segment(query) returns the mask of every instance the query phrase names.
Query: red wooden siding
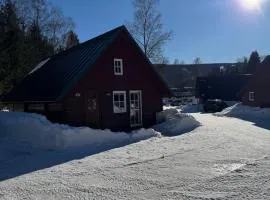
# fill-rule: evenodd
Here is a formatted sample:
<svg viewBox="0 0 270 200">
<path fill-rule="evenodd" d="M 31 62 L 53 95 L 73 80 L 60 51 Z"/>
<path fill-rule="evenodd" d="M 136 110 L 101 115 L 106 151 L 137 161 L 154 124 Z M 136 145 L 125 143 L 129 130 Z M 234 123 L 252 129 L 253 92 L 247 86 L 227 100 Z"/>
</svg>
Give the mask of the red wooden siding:
<svg viewBox="0 0 270 200">
<path fill-rule="evenodd" d="M 144 126 L 152 125 L 155 121 L 155 113 L 162 110 L 162 92 L 164 92 L 164 86 L 157 78 L 150 65 L 131 40 L 126 32 L 122 32 L 108 49 L 104 53 L 88 73 L 76 86 L 64 100 L 65 107 L 69 121 L 76 123 L 85 122 L 85 93 L 89 90 L 94 90 L 98 93 L 99 123 L 100 127 L 104 127 L 113 129 L 129 129 L 129 90 L 142 90 L 142 113 Z M 127 108 L 127 112 L 118 114 L 113 113 L 113 102 L 112 100 L 113 96 L 112 91 L 126 91 Z M 123 59 L 123 76 L 115 76 L 113 66 L 114 58 Z M 80 93 L 81 97 L 75 97 L 75 93 Z"/>
</svg>

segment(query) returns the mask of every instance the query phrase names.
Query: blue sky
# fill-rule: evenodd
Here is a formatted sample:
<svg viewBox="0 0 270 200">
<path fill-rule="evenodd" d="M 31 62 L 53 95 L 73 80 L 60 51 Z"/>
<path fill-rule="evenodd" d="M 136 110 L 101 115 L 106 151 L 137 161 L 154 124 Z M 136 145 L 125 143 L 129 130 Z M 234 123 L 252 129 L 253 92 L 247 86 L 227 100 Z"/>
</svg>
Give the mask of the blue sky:
<svg viewBox="0 0 270 200">
<path fill-rule="evenodd" d="M 245 9 L 238 1 L 249 1 L 247 0 L 161 0 L 159 8 L 162 14 L 162 19 L 165 30 L 172 30 L 174 34 L 172 40 L 167 43 L 164 49 L 165 56 L 169 58 L 172 63 L 175 58 L 183 60 L 187 63 L 191 63 L 195 57 L 200 57 L 203 62 L 234 62 L 238 58 L 244 56 L 248 56 L 253 50 L 257 50 L 262 55 L 270 54 L 270 0 L 260 0 L 266 2 L 262 5 L 260 10 Z M 61 8 L 66 16 L 71 16 L 76 24 L 76 31 L 81 42 L 82 42 L 122 24 L 132 21 L 133 17 L 133 9 L 131 0 L 78 0 L 74 1 L 52 0 L 53 3 Z"/>
</svg>

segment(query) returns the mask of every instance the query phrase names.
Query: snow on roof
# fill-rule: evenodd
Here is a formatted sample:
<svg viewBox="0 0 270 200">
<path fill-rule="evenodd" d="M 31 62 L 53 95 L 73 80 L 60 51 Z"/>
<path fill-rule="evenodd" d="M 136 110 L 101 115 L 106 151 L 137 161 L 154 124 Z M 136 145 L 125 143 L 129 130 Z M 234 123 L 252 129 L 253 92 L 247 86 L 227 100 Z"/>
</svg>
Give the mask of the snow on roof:
<svg viewBox="0 0 270 200">
<path fill-rule="evenodd" d="M 39 69 L 47 63 L 50 59 L 51 58 L 48 58 L 44 60 L 39 63 L 33 70 L 28 73 L 31 74 Z"/>
</svg>

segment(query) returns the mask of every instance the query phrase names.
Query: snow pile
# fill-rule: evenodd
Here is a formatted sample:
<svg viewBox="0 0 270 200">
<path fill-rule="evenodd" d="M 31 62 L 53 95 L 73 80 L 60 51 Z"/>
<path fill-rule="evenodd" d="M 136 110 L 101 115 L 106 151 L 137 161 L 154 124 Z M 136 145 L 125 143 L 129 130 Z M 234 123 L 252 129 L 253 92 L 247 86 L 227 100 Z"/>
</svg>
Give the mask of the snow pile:
<svg viewBox="0 0 270 200">
<path fill-rule="evenodd" d="M 241 102 L 237 101 L 225 101 L 225 103 L 226 103 L 228 107 L 230 107 Z"/>
<path fill-rule="evenodd" d="M 193 113 L 202 112 L 203 110 L 203 105 L 201 104 L 197 104 L 193 105 L 186 105 L 182 107 L 181 112 L 184 113 Z"/>
<path fill-rule="evenodd" d="M 213 115 L 220 116 L 237 117 L 245 116 L 246 117 L 250 117 L 263 118 L 270 117 L 270 108 L 266 108 L 252 107 L 244 105 L 242 103 L 238 103 L 234 105 L 230 107 L 229 107 L 218 113 L 216 113 Z"/>
<path fill-rule="evenodd" d="M 163 106 L 163 110 L 174 109 L 180 109 L 181 107 L 182 106 L 177 106 L 165 105 L 167 106 Z"/>
<path fill-rule="evenodd" d="M 187 114 L 181 113 L 180 113 L 175 109 L 168 109 L 159 114 L 163 116 L 163 123 L 158 124 L 153 127 L 155 130 L 162 133 L 162 135 L 169 136 L 174 136 L 179 135 L 192 130 L 200 126 L 200 123 L 192 116 Z"/>
<path fill-rule="evenodd" d="M 10 111 L 6 108 L 4 108 L 0 111 L 4 112 L 8 112 Z"/>
<path fill-rule="evenodd" d="M 67 125 L 54 124 L 47 120 L 44 116 L 36 114 L 30 113 L 8 112 L 0 112 L 0 140 L 13 141 L 17 143 L 29 145 L 29 146 L 34 148 L 57 149 L 72 147 L 84 146 L 86 145 L 90 146 L 109 145 L 114 144 L 135 142 L 140 140 L 149 138 L 155 136 L 159 136 L 159 134 L 152 129 L 144 129 L 138 130 L 128 134 L 123 132 L 116 133 L 109 130 L 99 130 L 93 129 L 86 127 L 71 127 Z"/>
</svg>

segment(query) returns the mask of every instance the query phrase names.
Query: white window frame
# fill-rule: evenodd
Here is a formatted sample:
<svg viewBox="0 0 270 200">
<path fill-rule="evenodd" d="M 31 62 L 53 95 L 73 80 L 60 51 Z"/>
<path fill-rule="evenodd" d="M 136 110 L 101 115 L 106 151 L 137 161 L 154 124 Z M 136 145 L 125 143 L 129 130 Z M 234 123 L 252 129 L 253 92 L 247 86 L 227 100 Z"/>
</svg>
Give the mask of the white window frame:
<svg viewBox="0 0 270 200">
<path fill-rule="evenodd" d="M 254 101 L 255 99 L 255 92 L 249 92 L 249 101 Z"/>
<path fill-rule="evenodd" d="M 113 98 L 112 96 L 113 100 L 113 112 L 117 114 L 120 113 L 126 113 L 127 109 L 126 100 L 126 91 L 113 91 Z M 116 110 L 114 104 L 115 106 L 115 102 L 114 97 L 116 95 L 124 95 L 124 108 L 123 108 L 120 110 Z"/>
<path fill-rule="evenodd" d="M 114 75 L 118 75 L 122 76 L 123 74 L 123 61 L 124 60 L 120 59 L 115 58 L 114 61 Z M 120 66 L 117 65 L 118 61 L 120 64 Z"/>
</svg>

